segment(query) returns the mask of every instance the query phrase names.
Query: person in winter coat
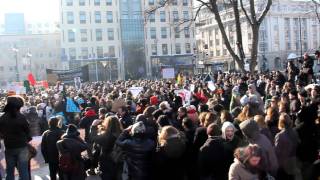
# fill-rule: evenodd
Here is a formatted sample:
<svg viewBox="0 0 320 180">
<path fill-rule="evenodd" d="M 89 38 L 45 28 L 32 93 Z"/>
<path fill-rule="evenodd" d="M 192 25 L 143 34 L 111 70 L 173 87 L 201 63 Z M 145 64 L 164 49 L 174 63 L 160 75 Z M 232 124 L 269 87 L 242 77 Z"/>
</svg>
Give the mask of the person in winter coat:
<svg viewBox="0 0 320 180">
<path fill-rule="evenodd" d="M 24 115 L 20 114 L 20 110 L 24 105 L 24 100 L 19 96 L 8 96 L 6 104 L 3 110 L 4 114 L 0 118 L 0 133 L 1 137 L 4 141 L 5 148 L 6 170 L 6 180 L 14 180 L 15 178 L 14 172 L 16 166 L 18 171 L 20 179 L 23 180 L 29 180 L 29 176 L 30 176 L 28 168 L 29 164 L 29 159 L 28 142 L 32 140 L 29 124 Z"/>
<path fill-rule="evenodd" d="M 271 173 L 275 175 L 278 169 L 278 163 L 274 149 L 269 139 L 264 135 L 259 132 L 259 128 L 257 123 L 253 120 L 246 120 L 240 124 L 240 128 L 243 134 L 246 138 L 250 144 L 257 144 L 262 148 L 263 152 L 263 158 L 264 164 L 263 164 L 267 171 L 267 172 Z"/>
<path fill-rule="evenodd" d="M 88 149 L 88 147 L 86 143 L 79 137 L 80 133 L 77 131 L 77 127 L 73 124 L 69 124 L 65 134 L 62 137 L 57 143 L 57 147 L 59 154 L 59 156 L 66 156 L 70 157 L 71 160 L 72 158 L 72 165 L 70 164 L 69 163 L 68 167 L 72 166 L 72 170 L 63 172 L 63 179 L 66 180 L 85 180 L 86 175 L 85 172 L 84 163 L 82 158 L 81 155 L 82 152 Z"/>
<path fill-rule="evenodd" d="M 223 144 L 224 140 L 221 138 L 220 133 L 219 125 L 213 123 L 208 126 L 207 130 L 208 138 L 207 140 L 201 148 L 198 154 L 198 163 L 200 179 L 203 180 L 213 180 L 218 179 L 220 180 L 227 179 L 228 166 L 227 166 L 225 158 L 226 156 L 226 152 Z"/>
<path fill-rule="evenodd" d="M 41 135 L 41 129 L 40 125 L 41 121 L 41 118 L 38 116 L 36 107 L 35 106 L 31 106 L 29 109 L 29 111 L 26 115 L 26 118 L 28 122 L 29 122 L 31 135 L 32 137 Z"/>
<path fill-rule="evenodd" d="M 156 145 L 154 141 L 150 139 L 145 137 L 146 129 L 144 123 L 140 121 L 136 123 L 122 132 L 122 133 L 116 141 L 116 144 L 124 151 L 125 155 L 125 162 L 128 168 L 128 176 L 130 180 L 148 180 L 153 179 L 152 172 L 153 171 L 152 166 L 153 162 L 152 159 L 153 153 L 154 155 Z"/>
<path fill-rule="evenodd" d="M 95 109 L 91 108 L 92 107 L 88 107 L 86 109 L 85 108 L 84 117 L 80 120 L 79 127 L 83 129 L 85 129 L 85 142 L 89 143 L 90 128 L 94 120 L 98 119 L 98 115 L 96 114 Z"/>
<path fill-rule="evenodd" d="M 235 157 L 234 162 L 230 167 L 228 175 L 228 179 L 231 180 L 265 180 L 267 175 L 263 168 L 261 164 L 263 163 L 263 151 L 258 145 L 254 144 L 246 147 L 240 148 L 238 148 L 235 152 Z"/>
<path fill-rule="evenodd" d="M 60 140 L 61 137 L 64 133 L 59 126 L 59 119 L 55 117 L 51 117 L 53 118 L 50 118 L 48 123 L 49 125 L 49 130 L 45 131 L 42 136 L 41 149 L 42 154 L 45 161 L 45 162 L 49 164 L 50 178 L 52 180 L 57 180 L 56 175 L 58 174 L 59 175 L 59 179 L 63 179 L 63 174 L 61 170 L 59 168 L 59 155 L 58 150 L 56 144 L 58 140 Z"/>
<path fill-rule="evenodd" d="M 227 121 L 223 123 L 221 130 L 222 134 L 221 137 L 222 137 L 224 141 L 223 143 L 225 151 L 226 158 L 225 160 L 227 164 L 228 168 L 233 162 L 234 156 L 233 158 L 234 150 L 237 148 L 243 145 L 240 138 L 239 137 L 235 135 L 235 133 L 237 130 L 234 125 L 230 122 Z"/>
<path fill-rule="evenodd" d="M 198 127 L 195 132 L 194 142 L 194 146 L 196 150 L 199 150 L 201 146 L 205 143 L 208 138 L 207 131 L 207 127 L 212 123 L 216 122 L 217 116 L 214 114 L 210 112 L 211 113 L 206 113 L 205 117 L 204 122 L 200 124 L 201 126 L 202 127 Z"/>
<path fill-rule="evenodd" d="M 183 138 L 181 134 L 177 129 L 172 126 L 166 126 L 161 129 L 159 136 L 158 142 L 159 142 L 157 150 L 155 156 L 155 180 L 184 180 L 185 172 L 185 168 L 184 158 L 186 147 L 185 139 Z"/>
<path fill-rule="evenodd" d="M 132 125 L 133 123 L 133 121 L 130 115 L 127 107 L 125 106 L 123 106 L 119 108 L 117 114 L 120 119 L 119 120 L 123 128 L 125 129 Z"/>
<path fill-rule="evenodd" d="M 115 173 L 117 172 L 116 165 L 113 161 L 111 157 L 111 153 L 113 149 L 116 140 L 119 136 L 122 130 L 121 125 L 117 117 L 115 116 L 110 116 L 106 118 L 106 119 L 102 121 L 101 125 L 98 126 L 99 122 L 95 121 L 92 125 L 91 132 L 91 138 L 92 142 L 99 145 L 100 149 L 99 163 L 99 167 L 101 172 L 101 175 L 100 175 L 103 180 L 111 180 L 115 179 L 117 174 Z"/>
<path fill-rule="evenodd" d="M 298 167 L 297 168 L 296 150 L 299 142 L 299 138 L 297 133 L 292 129 L 292 120 L 291 120 L 289 115 L 284 113 L 282 113 L 279 118 L 279 128 L 281 131 L 276 135 L 275 140 L 275 151 L 278 159 L 279 165 L 278 178 L 282 180 L 299 179 L 301 179 Z"/>
<path fill-rule="evenodd" d="M 272 144 L 273 144 L 274 140 L 274 137 L 273 137 L 271 132 L 266 123 L 265 120 L 264 116 L 260 115 L 256 115 L 255 117 L 254 115 L 254 121 L 258 124 L 260 133 L 264 135 L 269 139 Z"/>
</svg>

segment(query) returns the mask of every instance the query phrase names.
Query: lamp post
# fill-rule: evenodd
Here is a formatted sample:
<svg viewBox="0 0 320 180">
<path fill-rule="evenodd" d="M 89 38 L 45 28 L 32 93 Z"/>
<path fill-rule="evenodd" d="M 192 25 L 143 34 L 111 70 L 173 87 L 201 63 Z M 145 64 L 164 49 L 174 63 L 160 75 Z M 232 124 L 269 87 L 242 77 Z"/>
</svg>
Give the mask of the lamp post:
<svg viewBox="0 0 320 180">
<path fill-rule="evenodd" d="M 13 48 L 12 46 L 12 50 L 14 53 L 16 64 L 16 81 L 19 82 L 20 80 L 19 76 L 18 61 L 18 55 L 19 49 L 18 49 L 14 46 Z"/>
<path fill-rule="evenodd" d="M 26 56 L 29 60 L 29 66 L 30 64 L 29 68 L 31 74 L 32 72 L 32 63 L 31 59 L 32 55 L 30 51 L 28 49 L 28 51 L 26 55 Z"/>
</svg>

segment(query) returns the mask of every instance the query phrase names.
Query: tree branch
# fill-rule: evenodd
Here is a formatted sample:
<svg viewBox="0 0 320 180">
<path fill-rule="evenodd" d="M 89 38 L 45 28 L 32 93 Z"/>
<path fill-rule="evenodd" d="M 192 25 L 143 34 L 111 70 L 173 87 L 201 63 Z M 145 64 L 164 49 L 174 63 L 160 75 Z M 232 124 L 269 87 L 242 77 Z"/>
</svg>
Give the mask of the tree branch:
<svg viewBox="0 0 320 180">
<path fill-rule="evenodd" d="M 318 8 L 319 5 L 320 7 L 320 0 L 318 3 L 316 0 L 312 0 L 312 1 L 315 5 L 315 12 L 319 22 L 320 24 L 320 15 L 318 11 L 319 6 Z"/>
<path fill-rule="evenodd" d="M 264 10 L 263 11 L 263 12 L 258 19 L 257 23 L 258 22 L 260 24 L 261 24 L 263 20 L 269 11 L 272 4 L 272 0 L 268 0 L 267 4 Z"/>
<path fill-rule="evenodd" d="M 248 21 L 252 26 L 253 24 L 253 23 L 247 12 L 247 11 L 244 6 L 243 4 L 243 0 L 240 0 L 241 8 L 245 15 Z"/>
</svg>

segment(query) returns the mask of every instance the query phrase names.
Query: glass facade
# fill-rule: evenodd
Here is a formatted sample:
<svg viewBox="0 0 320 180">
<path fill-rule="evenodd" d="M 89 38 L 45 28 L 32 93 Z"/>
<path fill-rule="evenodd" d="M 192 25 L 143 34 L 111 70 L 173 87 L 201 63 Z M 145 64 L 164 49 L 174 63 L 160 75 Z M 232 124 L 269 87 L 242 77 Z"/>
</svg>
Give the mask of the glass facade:
<svg viewBox="0 0 320 180">
<path fill-rule="evenodd" d="M 126 69 L 125 76 L 126 79 L 131 78 L 137 78 L 144 77 L 146 72 L 145 61 L 145 52 L 144 48 L 145 44 L 144 39 L 144 19 L 140 0 L 120 0 L 120 20 L 121 38 L 123 47 L 122 50 L 123 51 L 124 67 Z"/>
</svg>

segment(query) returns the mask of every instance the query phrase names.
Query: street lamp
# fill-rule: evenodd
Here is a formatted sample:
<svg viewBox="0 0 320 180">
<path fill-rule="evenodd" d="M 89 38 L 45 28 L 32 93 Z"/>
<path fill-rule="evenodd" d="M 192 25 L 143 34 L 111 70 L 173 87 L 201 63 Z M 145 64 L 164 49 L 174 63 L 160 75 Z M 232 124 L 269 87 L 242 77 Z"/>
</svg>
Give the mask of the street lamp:
<svg viewBox="0 0 320 180">
<path fill-rule="evenodd" d="M 32 55 L 30 51 L 28 49 L 28 51 L 26 55 L 26 56 L 29 60 L 29 66 L 30 64 L 29 68 L 31 74 L 32 72 L 32 63 L 31 59 Z"/>
<path fill-rule="evenodd" d="M 19 82 L 20 80 L 19 76 L 18 61 L 18 55 L 19 49 L 15 48 L 17 47 L 16 46 L 12 47 L 12 50 L 14 53 L 16 64 L 16 81 Z"/>
<path fill-rule="evenodd" d="M 302 40 L 302 30 L 301 19 L 301 15 L 305 15 L 314 12 L 311 10 L 309 11 L 308 11 L 304 13 L 303 12 L 300 16 L 299 14 L 299 32 L 300 36 L 299 34 L 300 38 L 300 52 L 301 56 L 300 56 L 302 60 L 303 55 L 303 51 Z"/>
</svg>

